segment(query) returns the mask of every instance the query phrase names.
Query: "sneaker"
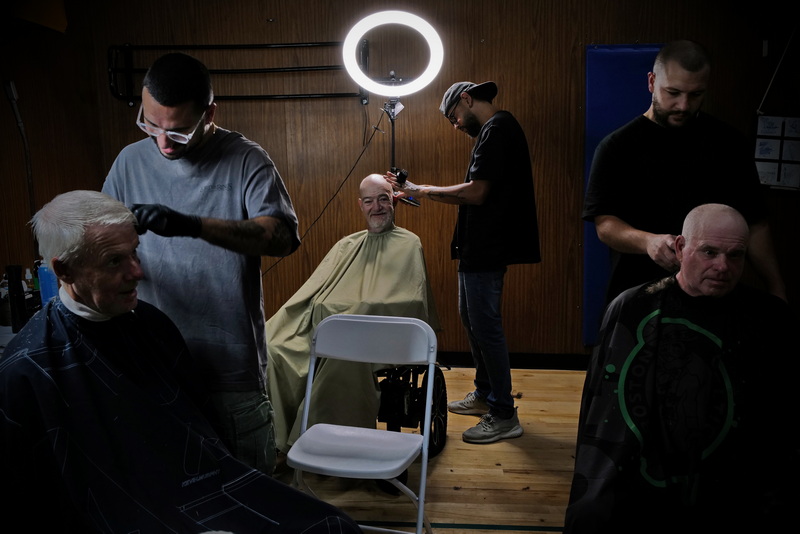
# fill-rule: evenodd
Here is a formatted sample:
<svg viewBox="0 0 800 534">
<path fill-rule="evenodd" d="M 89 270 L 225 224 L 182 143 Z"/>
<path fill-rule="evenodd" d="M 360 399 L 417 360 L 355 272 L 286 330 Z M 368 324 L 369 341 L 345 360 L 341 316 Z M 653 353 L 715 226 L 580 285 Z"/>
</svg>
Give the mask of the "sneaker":
<svg viewBox="0 0 800 534">
<path fill-rule="evenodd" d="M 467 394 L 463 400 L 449 402 L 447 406 L 449 412 L 464 415 L 483 415 L 489 413 L 489 407 L 485 400 L 478 396 L 474 391 Z"/>
<path fill-rule="evenodd" d="M 515 409 L 513 417 L 506 419 L 501 419 L 489 414 L 482 415 L 480 422 L 475 426 L 465 431 L 462 436 L 464 442 L 478 444 L 483 444 L 492 443 L 502 439 L 516 438 L 522 436 L 523 429 L 520 423 Z"/>
</svg>

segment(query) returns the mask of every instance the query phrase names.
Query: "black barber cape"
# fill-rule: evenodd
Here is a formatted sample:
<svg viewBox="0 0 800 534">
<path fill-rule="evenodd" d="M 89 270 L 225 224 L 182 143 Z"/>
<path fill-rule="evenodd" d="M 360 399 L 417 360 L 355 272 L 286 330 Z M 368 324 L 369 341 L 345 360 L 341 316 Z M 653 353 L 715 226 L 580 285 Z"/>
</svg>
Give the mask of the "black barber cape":
<svg viewBox="0 0 800 534">
<path fill-rule="evenodd" d="M 7 496 L 0 500 L 0 532 L 10 525 L 21 525 L 30 532 L 203 532 L 217 530 L 241 533 L 265 532 L 320 533 L 358 532 L 350 519 L 334 508 L 305 495 L 233 459 L 197 406 L 202 400 L 197 393 L 188 351 L 174 324 L 160 311 L 141 300 L 134 311 L 102 322 L 92 322 L 69 311 L 58 297 L 54 299 L 30 320 L 8 346 L 0 363 L 0 477 Z"/>
<path fill-rule="evenodd" d="M 574 477 L 564 532 L 568 534 L 645 533 L 771 532 L 791 515 L 798 495 L 798 443 L 795 437 L 798 366 L 797 322 L 787 303 L 769 294 L 741 285 L 723 298 L 692 297 L 683 292 L 673 276 L 656 283 L 629 289 L 612 302 L 607 311 L 587 373 L 580 414 Z"/>
</svg>

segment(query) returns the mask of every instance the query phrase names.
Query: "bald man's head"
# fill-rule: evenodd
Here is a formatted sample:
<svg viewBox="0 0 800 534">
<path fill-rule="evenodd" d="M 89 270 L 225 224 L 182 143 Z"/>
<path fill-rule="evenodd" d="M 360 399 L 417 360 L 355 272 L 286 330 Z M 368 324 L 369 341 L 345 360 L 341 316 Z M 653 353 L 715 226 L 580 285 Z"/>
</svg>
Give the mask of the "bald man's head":
<svg viewBox="0 0 800 534">
<path fill-rule="evenodd" d="M 720 297 L 730 292 L 740 280 L 743 271 L 749 236 L 749 229 L 746 221 L 738 211 L 726 205 L 718 204 L 704 204 L 693 209 L 684 220 L 682 234 L 676 238 L 676 254 L 681 264 L 680 269 L 676 277 L 682 289 L 691 296 L 705 296 Z"/>
<path fill-rule="evenodd" d="M 359 205 L 366 219 L 368 231 L 372 233 L 381 233 L 392 228 L 394 224 L 394 195 L 392 187 L 386 179 L 381 174 L 370 174 L 362 180 L 359 190 Z"/>
</svg>

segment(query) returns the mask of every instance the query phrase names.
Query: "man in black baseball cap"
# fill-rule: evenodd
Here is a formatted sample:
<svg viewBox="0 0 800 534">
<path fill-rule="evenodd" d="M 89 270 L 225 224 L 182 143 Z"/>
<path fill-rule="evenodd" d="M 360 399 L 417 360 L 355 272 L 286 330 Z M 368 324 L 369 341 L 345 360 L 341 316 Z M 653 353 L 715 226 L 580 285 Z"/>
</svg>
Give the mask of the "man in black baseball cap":
<svg viewBox="0 0 800 534">
<path fill-rule="evenodd" d="M 445 92 L 439 110 L 455 128 L 476 139 L 464 183 L 448 186 L 417 185 L 406 180 L 400 184 L 392 173 L 385 175 L 401 198 L 407 195 L 459 206 L 457 223 L 451 244 L 451 258 L 458 260 L 459 310 L 468 338 L 476 370 L 473 390 L 464 399 L 448 403 L 448 410 L 456 414 L 481 416 L 479 423 L 463 433 L 463 441 L 482 444 L 521 436 L 523 432 L 514 403 L 508 350 L 502 322 L 501 305 L 505 273 L 509 265 L 541 262 L 538 227 L 529 147 L 523 130 L 512 114 L 496 107 L 493 102 L 499 90 L 492 80 L 478 84 L 463 80 L 454 84 Z"/>
<path fill-rule="evenodd" d="M 495 82 L 489 81 L 479 84 L 475 84 L 471 82 L 458 82 L 454 84 L 445 92 L 439 109 L 443 115 L 448 116 L 450 111 L 461 98 L 461 93 L 465 92 L 471 95 L 475 98 L 492 103 L 498 91 Z"/>
</svg>

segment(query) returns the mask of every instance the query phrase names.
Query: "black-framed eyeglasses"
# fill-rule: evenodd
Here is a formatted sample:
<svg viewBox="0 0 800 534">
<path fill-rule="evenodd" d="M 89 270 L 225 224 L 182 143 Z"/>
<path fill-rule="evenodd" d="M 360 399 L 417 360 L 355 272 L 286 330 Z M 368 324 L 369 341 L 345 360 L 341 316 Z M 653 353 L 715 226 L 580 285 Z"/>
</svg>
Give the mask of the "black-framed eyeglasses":
<svg viewBox="0 0 800 534">
<path fill-rule="evenodd" d="M 180 144 L 187 144 L 191 139 L 205 118 L 207 110 L 203 112 L 199 120 L 190 133 L 186 134 L 170 130 L 166 130 L 149 125 L 143 121 L 143 104 L 142 104 L 138 113 L 136 123 L 140 129 L 150 136 L 157 137 L 163 134 L 168 138 L 173 141 Z"/>
<path fill-rule="evenodd" d="M 446 117 L 451 124 L 451 125 L 455 125 L 456 124 L 458 119 L 454 116 L 454 113 L 456 109 L 461 101 L 461 98 L 459 97 L 455 104 L 452 107 L 450 111 Z"/>
</svg>

